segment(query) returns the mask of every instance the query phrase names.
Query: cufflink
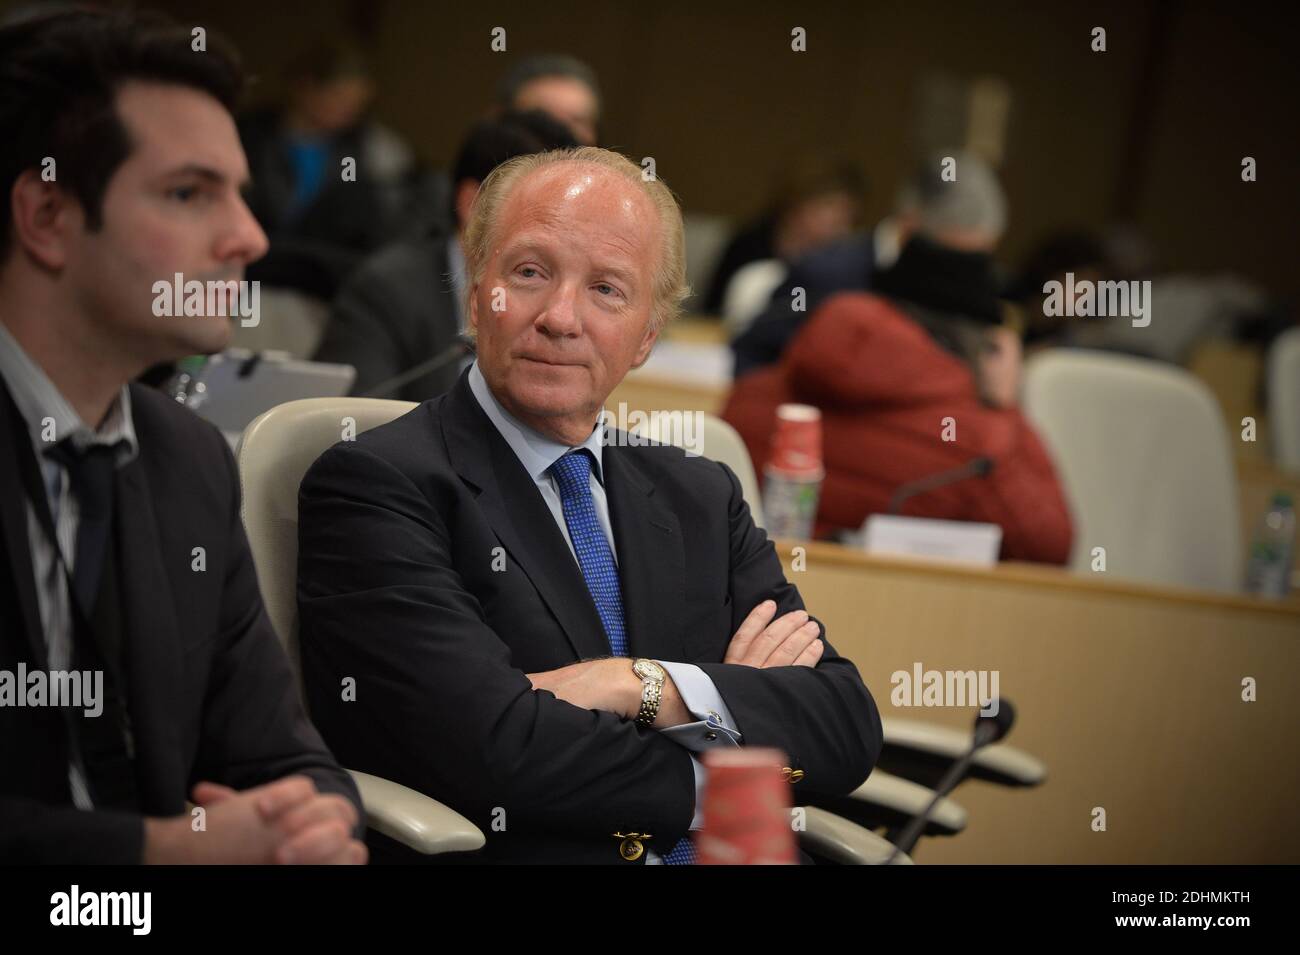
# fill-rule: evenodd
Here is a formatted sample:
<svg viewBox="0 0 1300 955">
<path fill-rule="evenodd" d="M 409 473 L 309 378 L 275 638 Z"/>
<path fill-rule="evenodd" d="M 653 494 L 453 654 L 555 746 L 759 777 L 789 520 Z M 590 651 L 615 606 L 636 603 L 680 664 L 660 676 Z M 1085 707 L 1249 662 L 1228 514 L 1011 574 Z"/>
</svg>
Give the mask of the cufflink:
<svg viewBox="0 0 1300 955">
<path fill-rule="evenodd" d="M 789 784 L 796 784 L 805 777 L 804 771 L 785 766 L 781 770 L 782 775 Z"/>
</svg>

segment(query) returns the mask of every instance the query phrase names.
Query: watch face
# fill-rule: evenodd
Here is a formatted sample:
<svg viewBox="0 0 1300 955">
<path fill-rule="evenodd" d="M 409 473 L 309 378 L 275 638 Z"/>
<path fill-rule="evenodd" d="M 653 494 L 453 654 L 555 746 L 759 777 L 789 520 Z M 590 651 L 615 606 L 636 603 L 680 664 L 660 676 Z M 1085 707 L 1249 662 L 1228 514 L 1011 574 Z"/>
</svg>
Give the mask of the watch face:
<svg viewBox="0 0 1300 955">
<path fill-rule="evenodd" d="M 644 679 L 649 679 L 657 681 L 662 681 L 666 678 L 666 674 L 662 667 L 654 661 L 648 660 L 637 660 L 634 665 L 634 672 Z"/>
</svg>

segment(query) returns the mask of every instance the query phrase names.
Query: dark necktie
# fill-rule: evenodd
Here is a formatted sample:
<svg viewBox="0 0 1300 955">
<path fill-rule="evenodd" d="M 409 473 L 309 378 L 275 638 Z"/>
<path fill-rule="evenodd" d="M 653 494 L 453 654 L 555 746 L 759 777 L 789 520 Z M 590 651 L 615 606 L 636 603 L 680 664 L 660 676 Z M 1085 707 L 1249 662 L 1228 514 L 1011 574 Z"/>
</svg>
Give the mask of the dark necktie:
<svg viewBox="0 0 1300 955">
<path fill-rule="evenodd" d="M 119 582 L 113 545 L 114 485 L 118 445 L 91 445 L 79 451 L 67 438 L 46 453 L 67 468 L 71 493 L 77 499 L 79 514 L 74 563 L 69 581 L 73 603 L 71 618 L 73 642 L 71 666 L 73 670 L 102 672 L 103 710 L 98 716 L 86 716 L 83 708 L 69 714 L 93 802 L 99 808 L 138 809 L 138 799 L 127 706 Z"/>
<path fill-rule="evenodd" d="M 78 502 L 80 516 L 75 548 L 73 575 L 74 596 L 87 619 L 93 615 L 106 550 L 108 545 L 113 506 L 113 487 L 117 446 L 97 444 L 78 451 L 68 438 L 46 453 L 65 467 L 69 475 L 71 492 Z"/>
</svg>

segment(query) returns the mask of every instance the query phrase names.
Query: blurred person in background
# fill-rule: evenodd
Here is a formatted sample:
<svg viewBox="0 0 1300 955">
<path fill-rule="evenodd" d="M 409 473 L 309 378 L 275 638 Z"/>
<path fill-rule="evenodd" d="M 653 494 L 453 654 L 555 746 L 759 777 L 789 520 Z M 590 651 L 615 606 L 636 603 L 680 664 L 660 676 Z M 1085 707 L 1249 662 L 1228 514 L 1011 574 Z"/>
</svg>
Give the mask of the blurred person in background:
<svg viewBox="0 0 1300 955">
<path fill-rule="evenodd" d="M 498 88 L 498 109 L 520 111 L 541 110 L 568 126 L 580 145 L 596 145 L 598 141 L 598 127 L 601 116 L 601 98 L 596 73 L 590 66 L 571 56 L 556 54 L 544 54 L 524 58 L 503 77 Z"/>
<path fill-rule="evenodd" d="M 987 476 L 965 479 L 909 498 L 902 512 L 913 516 L 996 523 L 1003 531 L 1001 558 L 1059 563 L 1068 561 L 1072 536 L 1071 519 L 1053 464 L 1017 405 L 1022 359 L 1018 334 L 1000 323 L 1003 315 L 990 252 L 945 246 L 918 234 L 907 243 L 895 264 L 875 277 L 873 293 L 838 293 L 827 300 L 797 334 L 779 363 L 755 370 L 736 380 L 722 415 L 740 432 L 760 473 L 770 456 L 768 443 L 779 404 L 801 402 L 822 409 L 825 476 L 815 530 L 818 536 L 859 529 L 869 514 L 887 512 L 893 494 L 904 484 L 960 467 L 982 456 L 994 463 Z M 945 436 L 945 420 L 951 418 L 951 432 Z"/>
<path fill-rule="evenodd" d="M 453 347 L 467 326 L 462 298 L 465 286 L 463 233 L 479 185 L 496 166 L 516 156 L 578 146 L 567 127 L 538 110 L 527 112 L 509 111 L 496 118 L 478 121 L 461 145 L 453 166 L 449 215 L 455 223 L 454 230 L 435 229 L 420 238 L 398 242 L 376 253 L 348 279 L 335 301 L 325 335 L 313 359 L 319 361 L 352 364 L 357 371 L 352 393 L 365 394 Z M 419 402 L 443 393 L 455 382 L 462 365 L 452 359 L 378 396 Z"/>
<path fill-rule="evenodd" d="M 1007 287 L 1006 298 L 1020 306 L 1023 316 L 1023 344 L 1026 350 L 1071 344 L 1074 317 L 1048 315 L 1045 306 L 1048 294 L 1044 289 L 1050 281 L 1065 283 L 1067 274 L 1073 273 L 1075 282 L 1105 280 L 1109 272 L 1105 247 L 1098 237 L 1085 230 L 1069 229 L 1051 233 L 1034 245 L 1026 256 L 1016 276 Z"/>
<path fill-rule="evenodd" d="M 339 280 L 366 254 L 402 233 L 416 179 L 413 151 L 395 133 L 367 117 L 375 89 L 361 54 L 344 43 L 328 42 L 315 45 L 290 63 L 285 102 L 250 113 L 240 120 L 240 132 L 252 175 L 248 204 L 272 242 L 269 256 L 255 269 L 252 276 L 273 285 L 293 287 L 325 299 L 333 295 Z M 355 159 L 355 177 L 344 178 L 344 159 Z"/>
<path fill-rule="evenodd" d="M 772 262 L 787 265 L 831 243 L 844 238 L 860 225 L 866 181 L 855 164 L 805 156 L 785 170 L 772 198 L 763 214 L 736 234 L 726 247 L 711 279 L 703 303 L 704 312 L 709 315 L 721 314 L 734 278 L 744 267 L 756 262 Z"/>
<path fill-rule="evenodd" d="M 791 267 L 789 274 L 773 294 L 767 308 L 732 343 L 736 378 L 752 369 L 779 361 L 787 345 L 820 303 L 838 291 L 871 289 L 875 274 L 892 265 L 911 236 L 918 233 L 951 249 L 991 253 L 999 242 L 1006 227 L 1007 209 L 1004 192 L 992 168 L 976 155 L 962 150 L 941 150 L 919 162 L 897 196 L 895 213 L 878 223 L 870 232 L 849 237 L 805 256 Z M 956 180 L 950 182 L 943 178 L 944 157 L 955 158 Z M 804 289 L 803 311 L 796 311 L 795 288 Z"/>
</svg>

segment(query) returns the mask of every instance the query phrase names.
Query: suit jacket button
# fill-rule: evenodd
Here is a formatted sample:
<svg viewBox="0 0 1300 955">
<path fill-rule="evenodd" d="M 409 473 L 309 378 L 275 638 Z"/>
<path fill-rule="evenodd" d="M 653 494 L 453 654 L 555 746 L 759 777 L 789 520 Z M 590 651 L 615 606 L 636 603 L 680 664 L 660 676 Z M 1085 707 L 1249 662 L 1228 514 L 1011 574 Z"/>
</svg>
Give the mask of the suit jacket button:
<svg viewBox="0 0 1300 955">
<path fill-rule="evenodd" d="M 631 838 L 627 838 L 622 841 L 619 848 L 619 851 L 622 858 L 628 861 L 635 861 L 640 858 L 644 851 L 643 843 L 639 839 Z"/>
</svg>

